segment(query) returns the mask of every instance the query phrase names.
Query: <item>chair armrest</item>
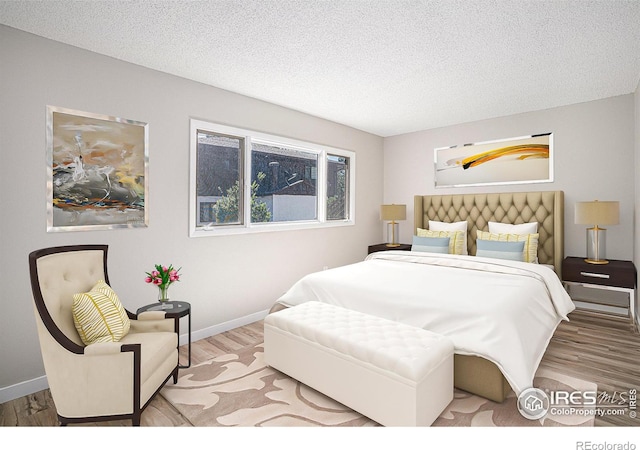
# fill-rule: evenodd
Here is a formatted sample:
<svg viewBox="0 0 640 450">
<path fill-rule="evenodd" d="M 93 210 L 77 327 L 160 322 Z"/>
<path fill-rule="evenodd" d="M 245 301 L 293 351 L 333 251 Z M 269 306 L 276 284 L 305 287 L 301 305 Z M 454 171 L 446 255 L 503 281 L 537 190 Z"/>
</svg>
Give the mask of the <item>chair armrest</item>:
<svg viewBox="0 0 640 450">
<path fill-rule="evenodd" d="M 149 332 L 156 332 L 165 331 L 174 332 L 176 328 L 176 319 L 167 319 L 163 318 L 159 319 L 154 319 L 151 317 L 147 317 L 137 320 L 130 320 L 130 332 L 136 332 L 140 333 Z M 140 315 L 139 317 L 147 313 L 145 312 Z M 164 312 L 158 312 L 164 315 Z M 149 313 L 155 313 L 154 311 Z"/>
<path fill-rule="evenodd" d="M 119 342 L 105 342 L 101 343 L 96 343 L 88 345 L 84 349 L 84 355 L 89 356 L 108 355 L 121 353 L 123 344 Z"/>
<path fill-rule="evenodd" d="M 137 315 L 136 321 L 137 320 L 155 320 L 164 319 L 166 315 L 165 311 L 144 311 Z"/>
</svg>

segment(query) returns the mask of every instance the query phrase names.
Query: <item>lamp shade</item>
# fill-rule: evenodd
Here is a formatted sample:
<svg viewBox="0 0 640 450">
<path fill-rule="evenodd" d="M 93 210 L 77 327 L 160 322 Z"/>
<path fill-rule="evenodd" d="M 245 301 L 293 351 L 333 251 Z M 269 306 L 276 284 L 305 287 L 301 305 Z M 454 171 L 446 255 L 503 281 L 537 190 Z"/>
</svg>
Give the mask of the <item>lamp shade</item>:
<svg viewBox="0 0 640 450">
<path fill-rule="evenodd" d="M 406 205 L 391 204 L 389 205 L 381 205 L 380 212 L 380 216 L 381 220 L 387 220 L 391 221 L 402 220 L 406 220 Z"/>
<path fill-rule="evenodd" d="M 615 225 L 619 224 L 619 202 L 613 201 L 593 201 L 589 202 L 576 202 L 575 207 L 575 224 L 596 225 Z"/>
</svg>

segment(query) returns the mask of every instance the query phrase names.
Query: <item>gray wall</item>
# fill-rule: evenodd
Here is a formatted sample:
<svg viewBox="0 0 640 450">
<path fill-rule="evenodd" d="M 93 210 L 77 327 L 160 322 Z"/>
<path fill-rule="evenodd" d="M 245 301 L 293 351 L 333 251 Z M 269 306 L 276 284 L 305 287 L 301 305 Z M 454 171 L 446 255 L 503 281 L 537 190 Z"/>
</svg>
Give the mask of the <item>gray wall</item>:
<svg viewBox="0 0 640 450">
<path fill-rule="evenodd" d="M 407 203 L 407 220 L 401 222 L 400 241 L 409 243 L 413 234 L 413 194 L 438 194 L 517 191 L 560 190 L 565 191 L 565 256 L 585 256 L 586 248 L 585 226 L 574 224 L 574 206 L 576 201 L 605 200 L 616 200 L 620 202 L 620 225 L 608 226 L 607 258 L 633 260 L 634 216 L 634 94 L 590 102 L 418 132 L 385 139 L 384 150 L 384 200 L 388 203 Z M 554 157 L 555 181 L 550 183 L 459 188 L 434 188 L 433 152 L 436 148 L 471 142 L 477 142 L 542 133 L 554 133 Z"/>
<path fill-rule="evenodd" d="M 35 327 L 27 263 L 28 252 L 42 247 L 86 243 L 109 243 L 109 273 L 112 285 L 130 311 L 156 300 L 156 289 L 144 283 L 144 274 L 154 263 L 181 265 L 182 281 L 171 287 L 170 297 L 192 302 L 194 336 L 203 337 L 259 318 L 292 283 L 307 273 L 364 259 L 369 244 L 381 241 L 378 210 L 382 197 L 382 138 L 348 127 L 229 92 L 137 66 L 5 27 L 0 25 L 0 147 L 2 166 L 0 181 L 0 265 L 2 276 L 0 329 L 0 401 L 33 389 L 44 374 Z M 193 117 L 356 151 L 357 173 L 356 226 L 192 239 L 188 238 L 189 141 L 189 118 Z M 140 121 L 149 123 L 149 227 L 144 229 L 46 233 L 46 104 Z"/>
</svg>

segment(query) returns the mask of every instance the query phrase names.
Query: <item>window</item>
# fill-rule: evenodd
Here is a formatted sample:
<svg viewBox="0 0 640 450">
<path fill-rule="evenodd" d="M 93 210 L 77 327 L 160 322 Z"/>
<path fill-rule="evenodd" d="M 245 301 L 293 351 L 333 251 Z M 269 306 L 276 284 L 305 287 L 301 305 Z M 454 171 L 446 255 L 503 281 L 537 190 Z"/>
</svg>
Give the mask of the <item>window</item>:
<svg viewBox="0 0 640 450">
<path fill-rule="evenodd" d="M 343 220 L 348 219 L 349 203 L 349 158 L 342 156 L 329 154 L 327 157 L 327 212 L 326 216 L 327 220 Z"/>
<path fill-rule="evenodd" d="M 194 237 L 316 227 L 354 225 L 354 200 L 355 184 L 354 177 L 355 153 L 348 151 L 246 130 L 209 123 L 193 119 L 191 123 L 191 144 L 190 235 Z"/>
<path fill-rule="evenodd" d="M 197 146 L 196 151 L 196 185 L 197 195 L 196 199 L 198 212 L 197 217 L 198 226 L 210 224 L 242 224 L 242 198 L 238 195 L 242 184 L 244 138 L 217 134 L 198 129 L 196 133 Z"/>
</svg>

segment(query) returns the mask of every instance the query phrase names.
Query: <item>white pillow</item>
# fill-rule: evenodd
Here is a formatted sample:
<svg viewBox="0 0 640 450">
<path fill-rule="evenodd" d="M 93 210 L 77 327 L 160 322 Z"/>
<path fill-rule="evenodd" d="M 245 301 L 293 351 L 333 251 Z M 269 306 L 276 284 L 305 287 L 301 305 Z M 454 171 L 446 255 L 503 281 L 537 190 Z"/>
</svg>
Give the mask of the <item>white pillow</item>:
<svg viewBox="0 0 640 450">
<path fill-rule="evenodd" d="M 463 245 L 462 254 L 468 255 L 467 236 L 467 220 L 464 221 L 449 223 L 429 220 L 429 230 L 434 231 L 463 231 Z"/>
<path fill-rule="evenodd" d="M 536 222 L 517 224 L 518 225 L 503 223 L 493 222 L 489 221 L 488 224 L 489 232 L 497 234 L 536 234 L 538 231 L 538 223 Z"/>
</svg>

